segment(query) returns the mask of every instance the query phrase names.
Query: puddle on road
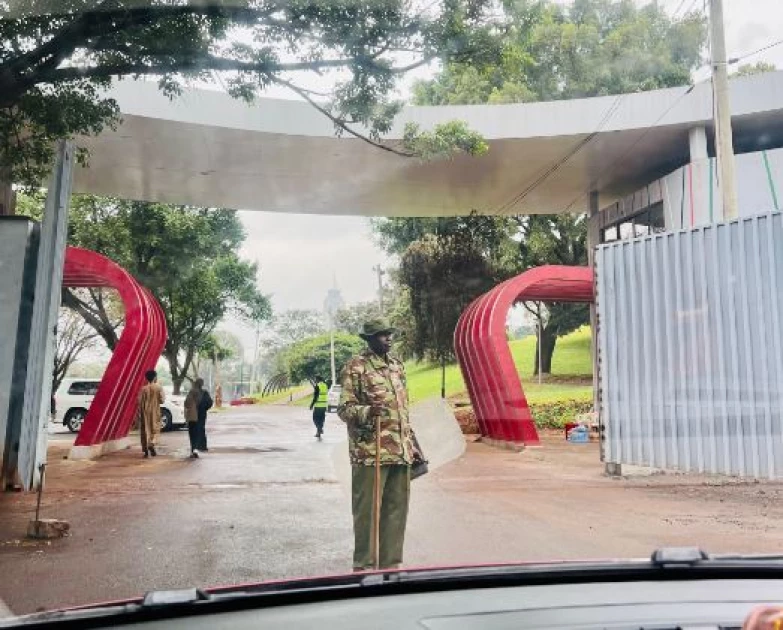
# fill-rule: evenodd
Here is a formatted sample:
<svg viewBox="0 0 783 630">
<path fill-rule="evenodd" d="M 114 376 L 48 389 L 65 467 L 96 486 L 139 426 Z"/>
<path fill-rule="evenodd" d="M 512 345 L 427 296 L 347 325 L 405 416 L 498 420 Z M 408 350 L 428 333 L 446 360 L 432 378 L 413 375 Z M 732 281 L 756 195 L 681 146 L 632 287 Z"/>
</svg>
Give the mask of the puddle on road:
<svg viewBox="0 0 783 630">
<path fill-rule="evenodd" d="M 251 487 L 252 484 L 246 483 L 214 483 L 212 484 L 189 484 L 189 487 L 197 487 L 201 489 L 213 490 L 234 489 L 243 489 Z"/>
<path fill-rule="evenodd" d="M 215 453 L 241 453 L 245 452 L 250 453 L 265 453 L 290 452 L 291 449 L 278 446 L 238 446 L 236 447 L 222 446 L 210 448 L 209 452 L 207 455 Z"/>
<path fill-rule="evenodd" d="M 337 480 L 323 477 L 318 477 L 314 478 L 306 478 L 291 480 L 277 480 L 246 482 L 228 482 L 206 483 L 196 483 L 186 484 L 184 487 L 188 489 L 196 488 L 200 490 L 229 490 L 236 489 L 240 490 L 245 489 L 261 488 L 270 486 L 291 485 L 328 484 L 338 484 Z"/>
</svg>

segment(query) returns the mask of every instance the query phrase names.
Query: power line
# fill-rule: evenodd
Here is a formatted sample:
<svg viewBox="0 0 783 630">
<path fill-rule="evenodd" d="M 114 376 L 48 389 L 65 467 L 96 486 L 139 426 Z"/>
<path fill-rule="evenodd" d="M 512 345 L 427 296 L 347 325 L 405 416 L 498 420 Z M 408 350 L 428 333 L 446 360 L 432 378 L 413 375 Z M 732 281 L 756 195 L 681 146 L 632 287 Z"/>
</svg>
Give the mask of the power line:
<svg viewBox="0 0 783 630">
<path fill-rule="evenodd" d="M 692 11 L 695 7 L 699 0 L 692 0 L 685 10 L 680 13 L 683 8 L 688 0 L 682 0 L 675 11 L 672 14 L 671 19 L 674 20 L 678 19 L 679 17 L 683 17 Z"/>
<path fill-rule="evenodd" d="M 226 93 L 229 91 L 221 75 L 216 71 L 214 70 L 211 72 L 214 79 L 216 79 Z"/>
<path fill-rule="evenodd" d="M 781 39 L 748 53 L 741 55 L 738 57 L 731 58 L 728 60 L 728 64 L 735 64 L 747 58 L 761 53 L 776 47 L 783 44 L 783 39 Z"/>
<path fill-rule="evenodd" d="M 564 166 L 568 161 L 576 155 L 595 138 L 608 122 L 619 107 L 620 103 L 626 95 L 622 93 L 616 97 L 599 122 L 595 130 L 586 137 L 575 144 L 566 154 L 546 168 L 539 172 L 538 176 L 520 192 L 516 194 L 509 200 L 494 210 L 491 214 L 500 214 L 505 213 L 524 200 L 548 179 Z"/>
<path fill-rule="evenodd" d="M 598 184 L 609 171 L 613 170 L 616 166 L 627 158 L 634 150 L 652 131 L 656 130 L 658 123 L 666 117 L 685 97 L 691 93 L 697 84 L 692 84 L 671 104 L 623 154 L 606 168 L 602 170 L 598 176 L 590 185 L 588 189 L 578 194 L 569 204 L 564 210 L 564 212 L 569 212 L 579 200 L 590 193 Z"/>
<path fill-rule="evenodd" d="M 684 6 L 687 0 L 681 0 L 681 1 L 677 8 L 672 14 L 672 19 L 675 20 L 677 15 Z"/>
</svg>

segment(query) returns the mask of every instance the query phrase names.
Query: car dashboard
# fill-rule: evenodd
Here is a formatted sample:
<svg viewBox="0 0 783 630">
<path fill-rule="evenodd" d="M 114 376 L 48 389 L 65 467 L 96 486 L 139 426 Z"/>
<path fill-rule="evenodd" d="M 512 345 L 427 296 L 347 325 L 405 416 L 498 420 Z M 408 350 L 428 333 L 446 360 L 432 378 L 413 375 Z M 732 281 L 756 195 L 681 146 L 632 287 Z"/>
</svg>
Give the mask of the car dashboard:
<svg viewBox="0 0 783 630">
<path fill-rule="evenodd" d="M 291 605 L 259 605 L 260 601 L 248 600 L 241 610 L 209 611 L 207 607 L 195 609 L 185 615 L 153 614 L 135 622 L 131 618 L 81 619 L 73 624 L 59 622 L 51 627 L 107 628 L 120 626 L 142 630 L 241 630 L 272 629 L 301 630 L 319 628 L 350 630 L 423 630 L 520 630 L 536 628 L 620 629 L 741 628 L 744 620 L 755 606 L 783 602 L 783 579 L 733 580 L 666 580 L 545 585 L 495 588 L 452 589 L 441 591 L 372 596 L 325 598 Z"/>
</svg>

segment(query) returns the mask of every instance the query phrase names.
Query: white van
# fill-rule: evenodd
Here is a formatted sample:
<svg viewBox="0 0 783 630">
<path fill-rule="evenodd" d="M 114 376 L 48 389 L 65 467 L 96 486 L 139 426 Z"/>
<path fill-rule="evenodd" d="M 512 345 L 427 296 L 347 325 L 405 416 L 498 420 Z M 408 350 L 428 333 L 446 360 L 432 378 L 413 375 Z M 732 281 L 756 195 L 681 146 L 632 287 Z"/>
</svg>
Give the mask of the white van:
<svg viewBox="0 0 783 630">
<path fill-rule="evenodd" d="M 341 385 L 335 384 L 329 390 L 327 398 L 327 411 L 330 413 L 335 413 L 339 405 L 340 398 L 342 389 Z"/>
<path fill-rule="evenodd" d="M 100 383 L 100 379 L 88 379 L 68 378 L 63 380 L 55 395 L 55 407 L 54 422 L 64 424 L 72 433 L 77 433 L 81 427 Z M 161 407 L 161 429 L 167 431 L 185 424 L 184 411 L 184 396 L 175 396 L 167 389 L 165 402 Z"/>
</svg>

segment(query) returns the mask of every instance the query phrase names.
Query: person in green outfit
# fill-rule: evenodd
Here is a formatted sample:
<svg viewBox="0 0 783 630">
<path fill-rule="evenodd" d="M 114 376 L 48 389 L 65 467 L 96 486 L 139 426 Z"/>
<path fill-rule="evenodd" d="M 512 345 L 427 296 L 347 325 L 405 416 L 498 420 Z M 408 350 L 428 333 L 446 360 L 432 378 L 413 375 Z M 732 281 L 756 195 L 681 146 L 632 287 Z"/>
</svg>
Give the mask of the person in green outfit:
<svg viewBox="0 0 783 630">
<path fill-rule="evenodd" d="M 342 388 L 338 416 L 347 424 L 352 475 L 352 505 L 355 544 L 353 562 L 354 571 L 396 568 L 403 562 L 403 549 L 410 494 L 410 468 L 416 457 L 413 432 L 409 421 L 408 396 L 404 364 L 390 353 L 395 330 L 385 319 L 366 321 L 360 335 L 367 343 L 368 348 L 348 361 L 341 373 Z M 378 486 L 379 532 L 375 531 L 373 518 L 376 507 L 375 487 Z M 378 549 L 375 544 L 376 534 L 379 540 Z M 380 427 L 380 435 L 376 435 L 376 427 Z M 376 465 L 379 473 L 376 479 Z"/>
</svg>

